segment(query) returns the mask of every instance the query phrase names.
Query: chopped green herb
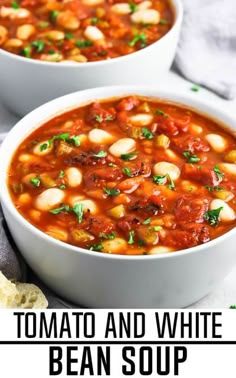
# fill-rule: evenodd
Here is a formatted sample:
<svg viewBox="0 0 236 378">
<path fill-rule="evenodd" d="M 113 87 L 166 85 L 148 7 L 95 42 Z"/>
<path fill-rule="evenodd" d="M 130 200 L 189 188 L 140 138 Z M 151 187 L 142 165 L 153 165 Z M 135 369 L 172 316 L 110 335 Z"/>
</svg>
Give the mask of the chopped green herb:
<svg viewBox="0 0 236 378">
<path fill-rule="evenodd" d="M 132 177 L 132 174 L 130 169 L 125 167 L 125 168 L 122 169 L 123 173 L 127 175 L 128 177 Z"/>
<path fill-rule="evenodd" d="M 120 190 L 116 188 L 108 189 L 110 188 L 105 187 L 104 189 L 105 193 L 109 196 L 115 196 L 119 194 L 120 192 Z"/>
<path fill-rule="evenodd" d="M 165 112 L 159 109 L 158 109 L 154 111 L 154 115 L 155 114 L 161 115 L 167 118 L 168 116 Z"/>
<path fill-rule="evenodd" d="M 173 190 L 175 190 L 175 186 L 174 182 L 171 178 L 170 175 L 167 175 L 170 183 L 169 182 L 168 189 Z"/>
<path fill-rule="evenodd" d="M 72 39 L 73 38 L 73 34 L 71 33 L 66 33 L 65 35 L 65 39 L 68 40 Z"/>
<path fill-rule="evenodd" d="M 40 28 L 44 28 L 49 26 L 50 25 L 49 22 L 41 22 L 39 25 Z"/>
<path fill-rule="evenodd" d="M 50 139 L 49 139 L 47 143 L 42 143 L 44 144 L 40 145 L 40 151 L 43 151 L 52 146 L 53 142 L 58 139 L 64 141 L 68 143 L 74 143 L 75 146 L 79 146 L 80 144 L 80 136 L 74 136 L 70 137 L 69 133 L 64 133 L 54 136 Z"/>
<path fill-rule="evenodd" d="M 29 45 L 27 46 L 23 49 L 20 51 L 20 54 L 25 56 L 27 58 L 31 58 L 31 46 Z"/>
<path fill-rule="evenodd" d="M 138 10 L 138 8 L 137 4 L 136 4 L 132 2 L 130 2 L 129 5 L 130 9 L 132 13 Z"/>
<path fill-rule="evenodd" d="M 83 217 L 83 215 L 84 205 L 80 203 L 81 204 L 77 204 L 73 207 L 73 211 L 77 216 L 79 224 L 80 223 L 82 223 Z"/>
<path fill-rule="evenodd" d="M 56 51 L 52 49 L 49 49 L 48 52 L 48 54 L 53 55 L 57 52 Z"/>
<path fill-rule="evenodd" d="M 102 158 L 107 156 L 107 152 L 102 150 L 98 152 L 99 153 L 92 155 L 97 158 Z"/>
<path fill-rule="evenodd" d="M 58 177 L 59 178 L 63 178 L 65 174 L 66 173 L 62 170 L 60 170 Z"/>
<path fill-rule="evenodd" d="M 103 120 L 104 119 L 100 116 L 96 114 L 92 117 L 99 123 L 101 123 Z"/>
<path fill-rule="evenodd" d="M 40 53 L 41 52 L 44 50 L 44 45 L 45 45 L 43 40 L 37 40 L 32 42 L 32 46 L 36 48 L 36 52 Z"/>
<path fill-rule="evenodd" d="M 98 252 L 102 250 L 103 249 L 105 248 L 103 247 L 102 243 L 98 243 L 100 244 L 95 244 L 91 246 L 90 246 L 89 250 L 94 251 L 98 251 Z"/>
<path fill-rule="evenodd" d="M 65 189 L 66 187 L 66 185 L 64 184 L 62 184 L 57 187 L 60 189 Z"/>
<path fill-rule="evenodd" d="M 106 116 L 104 120 L 107 121 L 113 121 L 114 119 L 114 117 L 107 115 L 109 116 Z"/>
<path fill-rule="evenodd" d="M 153 178 L 153 182 L 159 185 L 164 185 L 166 182 L 166 175 L 154 175 Z"/>
<path fill-rule="evenodd" d="M 199 162 L 201 159 L 200 158 L 193 154 L 189 151 L 184 151 L 183 154 L 186 159 L 188 163 L 192 163 L 193 164 Z"/>
<path fill-rule="evenodd" d="M 139 245 L 139 249 L 140 248 L 145 245 L 146 245 L 145 241 L 144 240 L 140 240 L 136 243 Z"/>
<path fill-rule="evenodd" d="M 80 136 L 71 136 L 69 141 L 72 141 L 76 147 L 79 146 L 80 146 Z"/>
<path fill-rule="evenodd" d="M 70 212 L 76 214 L 79 223 L 82 223 L 83 217 L 83 204 L 76 204 L 73 208 L 68 205 L 61 204 L 61 206 L 60 207 L 49 211 L 50 213 L 55 215 L 60 213 L 61 212 Z"/>
<path fill-rule="evenodd" d="M 162 226 L 153 226 L 148 228 L 150 229 L 148 230 L 152 231 L 156 231 L 156 232 L 161 230 L 162 228 Z"/>
<path fill-rule="evenodd" d="M 95 17 L 91 19 L 91 21 L 92 25 L 96 25 L 99 21 L 99 18 Z"/>
<path fill-rule="evenodd" d="M 144 220 L 142 224 L 145 225 L 147 225 L 151 223 L 152 219 L 153 218 L 146 218 L 148 219 Z"/>
<path fill-rule="evenodd" d="M 223 209 L 223 207 L 219 207 L 219 208 L 205 212 L 205 217 L 206 221 L 207 221 L 213 226 L 217 226 L 219 222 L 219 217 L 220 213 Z"/>
<path fill-rule="evenodd" d="M 168 24 L 168 21 L 165 19 L 161 19 L 159 22 L 160 25 L 164 25 Z"/>
<path fill-rule="evenodd" d="M 220 171 L 220 169 L 218 165 L 214 165 L 216 166 L 213 168 L 213 170 L 216 174 L 218 179 L 221 180 L 224 178 L 224 173 Z"/>
<path fill-rule="evenodd" d="M 76 46 L 82 48 L 89 47 L 93 45 L 91 41 L 87 40 L 83 41 L 84 40 L 77 40 L 76 42 Z"/>
<path fill-rule="evenodd" d="M 35 187 L 39 187 L 41 182 L 41 180 L 39 176 L 38 176 L 34 178 L 32 178 L 30 179 L 30 183 L 32 183 Z"/>
<path fill-rule="evenodd" d="M 20 7 L 21 6 L 17 3 L 19 2 L 13 1 L 11 3 L 11 7 L 14 9 L 19 9 Z"/>
<path fill-rule="evenodd" d="M 143 135 L 145 139 L 149 139 L 149 140 L 154 138 L 154 134 L 148 129 L 146 128 L 142 128 L 142 135 Z"/>
<path fill-rule="evenodd" d="M 112 167 L 117 167 L 117 165 L 111 162 L 107 164 L 109 165 L 107 166 Z"/>
<path fill-rule="evenodd" d="M 121 156 L 121 160 L 122 159 L 126 161 L 129 161 L 130 160 L 138 154 L 138 152 L 133 152 L 135 153 L 125 154 L 121 154 L 120 158 Z"/>
<path fill-rule="evenodd" d="M 232 309 L 236 309 L 236 305 L 232 305 L 228 308 Z"/>
<path fill-rule="evenodd" d="M 106 234 L 101 232 L 99 235 L 99 237 L 104 239 L 113 240 L 116 236 L 114 232 L 110 233 L 111 234 Z"/>
<path fill-rule="evenodd" d="M 56 10 L 52 11 L 51 11 L 49 16 L 52 21 L 55 21 L 60 12 Z"/>
<path fill-rule="evenodd" d="M 47 149 L 48 147 L 48 143 L 44 143 L 40 145 L 40 151 L 43 151 Z"/>
<path fill-rule="evenodd" d="M 202 170 L 202 165 L 200 165 L 196 167 L 200 170 L 201 168 Z"/>
<path fill-rule="evenodd" d="M 49 211 L 50 213 L 55 215 L 60 213 L 61 212 L 70 212 L 71 210 L 70 206 L 68 205 L 60 204 L 62 205 L 58 208 L 56 208 L 54 209 Z"/>
<path fill-rule="evenodd" d="M 146 42 L 147 36 L 143 33 L 139 33 L 141 34 L 136 34 L 130 42 L 128 42 L 128 44 L 130 47 L 134 47 L 138 41 L 139 43 L 140 41 L 140 46 L 143 47 L 145 47 L 147 44 L 147 40 Z"/>
<path fill-rule="evenodd" d="M 200 90 L 200 86 L 196 84 L 191 87 L 191 91 L 196 92 L 198 92 Z"/>
<path fill-rule="evenodd" d="M 135 231 L 129 231 L 129 237 L 128 244 L 131 244 L 129 245 L 134 244 L 135 240 L 134 242 Z"/>
<path fill-rule="evenodd" d="M 205 188 L 210 192 L 218 191 L 222 191 L 224 189 L 221 187 L 217 186 L 213 187 L 215 186 L 210 186 L 206 185 Z"/>
</svg>

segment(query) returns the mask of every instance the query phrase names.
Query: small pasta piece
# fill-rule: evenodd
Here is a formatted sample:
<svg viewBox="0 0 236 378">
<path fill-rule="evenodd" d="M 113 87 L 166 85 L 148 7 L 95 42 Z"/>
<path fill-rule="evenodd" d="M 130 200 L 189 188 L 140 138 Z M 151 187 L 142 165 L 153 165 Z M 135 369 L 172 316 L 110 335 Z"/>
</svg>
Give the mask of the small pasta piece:
<svg viewBox="0 0 236 378">
<path fill-rule="evenodd" d="M 106 240 L 102 242 L 103 247 L 102 252 L 114 254 L 124 254 L 128 248 L 128 244 L 127 243 L 124 239 L 120 238 L 116 238 L 112 240 Z"/>
<path fill-rule="evenodd" d="M 81 171 L 78 168 L 72 167 L 65 169 L 66 180 L 67 184 L 71 187 L 76 187 L 80 185 L 82 181 L 82 175 Z"/>
<path fill-rule="evenodd" d="M 53 145 L 49 146 L 48 141 L 49 140 L 45 140 L 41 142 L 40 142 L 34 146 L 33 151 L 34 154 L 40 156 L 44 156 L 50 154 L 53 148 Z"/>
<path fill-rule="evenodd" d="M 31 203 L 32 199 L 32 198 L 29 193 L 21 193 L 23 194 L 19 195 L 18 199 L 18 203 L 21 205 L 26 205 Z"/>
<path fill-rule="evenodd" d="M 93 26 L 87 26 L 87 27 L 84 32 L 84 36 L 88 39 L 93 42 L 104 40 L 104 35 L 97 27 Z"/>
<path fill-rule="evenodd" d="M 151 9 L 142 9 L 144 10 L 139 10 L 135 12 L 131 15 L 131 21 L 135 23 L 148 24 L 152 24 L 154 25 L 159 23 L 160 19 L 160 14 L 157 10 Z"/>
<path fill-rule="evenodd" d="M 61 241 L 62 241 L 66 242 L 68 238 L 68 232 L 65 230 L 61 228 L 53 226 L 49 226 L 47 229 L 46 234 L 52 237 Z"/>
<path fill-rule="evenodd" d="M 164 254 L 169 253 L 174 251 L 174 249 L 170 247 L 166 246 L 155 246 L 157 247 L 153 247 L 150 251 L 149 254 Z"/>
<path fill-rule="evenodd" d="M 210 145 L 213 150 L 218 153 L 220 153 L 224 152 L 227 147 L 227 141 L 221 136 L 217 134 L 207 134 L 205 137 L 205 138 Z"/>
<path fill-rule="evenodd" d="M 123 138 L 121 139 L 120 139 L 110 146 L 109 151 L 113 156 L 119 157 L 123 154 L 127 154 L 133 152 L 136 146 L 136 143 L 134 139 L 128 138 Z"/>
<path fill-rule="evenodd" d="M 236 174 L 236 164 L 226 163 L 220 163 L 218 164 L 220 168 L 220 170 L 221 168 L 223 172 L 231 174 L 235 176 Z"/>
<path fill-rule="evenodd" d="M 53 41 L 59 41 L 64 39 L 65 37 L 65 36 L 64 32 L 56 30 L 52 30 L 48 31 L 46 35 L 48 39 L 49 39 Z"/>
<path fill-rule="evenodd" d="M 138 5 L 138 10 L 143 10 L 151 8 L 152 4 L 152 2 L 147 0 L 142 2 Z"/>
<path fill-rule="evenodd" d="M 12 7 L 6 7 L 2 6 L 1 8 L 0 6 L 0 17 L 5 18 L 9 18 L 13 20 L 16 19 L 23 19 L 29 17 L 31 13 L 30 12 L 30 11 L 24 8 L 21 8 L 15 9 Z"/>
<path fill-rule="evenodd" d="M 204 129 L 200 126 L 194 123 L 191 123 L 189 127 L 191 133 L 196 134 L 194 135 L 198 135 L 202 134 L 203 130 Z"/>
<path fill-rule="evenodd" d="M 74 206 L 78 204 L 82 204 L 83 205 L 83 209 L 85 212 L 89 211 L 91 215 L 92 214 L 97 214 L 98 212 L 98 208 L 96 204 L 93 200 L 87 199 L 80 199 L 77 197 L 72 197 L 70 200 L 71 205 Z"/>
<path fill-rule="evenodd" d="M 8 31 L 5 27 L 0 25 L 0 46 L 6 42 L 8 34 Z"/>
<path fill-rule="evenodd" d="M 129 117 L 129 123 L 130 121 L 132 125 L 137 126 L 147 126 L 151 124 L 153 120 L 153 116 L 150 114 L 145 113 L 142 113 Z"/>
<path fill-rule="evenodd" d="M 155 175 L 167 175 L 174 181 L 178 179 L 181 173 L 179 168 L 174 164 L 167 162 L 159 162 L 155 164 L 153 168 L 153 171 Z"/>
<path fill-rule="evenodd" d="M 127 3 L 116 3 L 118 4 L 114 4 L 111 8 L 111 11 L 117 14 L 124 15 L 130 14 L 132 11 L 130 5 Z"/>
<path fill-rule="evenodd" d="M 30 24 L 25 24 L 20 26 L 17 28 L 16 37 L 22 40 L 28 40 L 36 31 L 34 25 Z"/>
<path fill-rule="evenodd" d="M 4 47 L 4 48 L 9 49 L 17 49 L 23 46 L 23 42 L 19 39 L 15 38 L 10 38 L 12 39 L 9 39 L 5 42 Z"/>
<path fill-rule="evenodd" d="M 69 11 L 64 11 L 66 12 L 59 12 L 58 17 L 57 15 L 56 21 L 57 25 L 58 25 L 66 29 L 73 31 L 78 29 L 80 25 L 80 22 L 73 12 Z"/>
<path fill-rule="evenodd" d="M 40 194 L 38 196 L 35 201 L 35 207 L 39 210 L 44 211 L 48 211 L 52 209 L 57 205 L 63 202 L 64 196 L 65 198 L 65 193 L 61 190 L 57 188 L 51 188 L 44 191 Z"/>
<path fill-rule="evenodd" d="M 88 133 L 88 137 L 90 141 L 90 142 L 94 143 L 101 144 L 111 143 L 114 139 L 113 135 L 112 135 L 106 131 L 99 129 L 93 129 Z"/>
<path fill-rule="evenodd" d="M 232 221 L 235 220 L 235 213 L 233 209 L 224 201 L 220 199 L 215 199 L 211 201 L 210 206 L 210 210 L 214 210 L 218 209 L 222 207 L 222 209 L 219 214 L 219 221 L 226 222 Z"/>
<path fill-rule="evenodd" d="M 33 209 L 32 208 L 29 212 L 29 216 L 36 222 L 39 222 L 41 218 L 42 213 L 40 211 Z"/>
</svg>

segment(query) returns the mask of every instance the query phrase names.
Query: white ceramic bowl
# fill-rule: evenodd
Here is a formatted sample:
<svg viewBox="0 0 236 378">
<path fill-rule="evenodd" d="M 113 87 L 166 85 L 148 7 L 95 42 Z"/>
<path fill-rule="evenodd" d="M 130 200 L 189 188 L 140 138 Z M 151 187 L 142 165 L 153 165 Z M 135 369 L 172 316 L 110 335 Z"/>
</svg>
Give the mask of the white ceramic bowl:
<svg viewBox="0 0 236 378">
<path fill-rule="evenodd" d="M 50 102 L 33 111 L 19 122 L 9 133 L 0 150 L 0 196 L 3 209 L 8 225 L 17 245 L 28 263 L 32 268 L 47 285 L 61 295 L 79 304 L 94 307 L 111 307 L 132 308 L 153 307 L 158 308 L 177 307 L 184 307 L 198 300 L 212 290 L 229 272 L 236 262 L 235 243 L 236 234 L 235 229 L 209 243 L 186 250 L 165 255 L 141 256 L 132 256 L 112 255 L 88 251 L 59 241 L 50 237 L 37 229 L 25 220 L 16 210 L 11 200 L 6 183 L 8 166 L 13 154 L 17 147 L 29 134 L 43 123 L 57 114 L 96 99 L 113 97 L 131 94 L 135 94 L 158 97 L 187 105 L 216 118 L 236 129 L 236 120 L 231 119 L 227 114 L 212 105 L 207 104 L 198 100 L 190 93 L 186 96 L 139 87 L 105 87 L 78 92 L 65 96 Z"/>
<path fill-rule="evenodd" d="M 144 49 L 129 55 L 113 59 L 96 62 L 80 63 L 51 63 L 23 58 L 0 49 L 0 97 L 5 106 L 13 112 L 20 115 L 24 115 L 41 104 L 60 96 L 76 91 L 91 88 L 112 85 L 156 85 L 164 73 L 168 71 L 173 60 L 177 45 L 183 14 L 183 10 L 181 0 L 172 0 L 173 7 L 175 14 L 175 21 L 173 27 L 163 38 Z"/>
</svg>

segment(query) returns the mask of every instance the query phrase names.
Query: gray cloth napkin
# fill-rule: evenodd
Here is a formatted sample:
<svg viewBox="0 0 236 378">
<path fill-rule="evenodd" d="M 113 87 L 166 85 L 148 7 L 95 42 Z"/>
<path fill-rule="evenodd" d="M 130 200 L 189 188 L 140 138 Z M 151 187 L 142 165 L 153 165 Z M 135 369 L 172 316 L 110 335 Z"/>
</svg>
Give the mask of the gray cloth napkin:
<svg viewBox="0 0 236 378">
<path fill-rule="evenodd" d="M 226 99 L 233 99 L 236 95 L 236 0 L 182 0 L 184 7 L 184 19 L 174 67 L 176 68 L 178 72 L 188 79 L 209 89 Z"/>
</svg>

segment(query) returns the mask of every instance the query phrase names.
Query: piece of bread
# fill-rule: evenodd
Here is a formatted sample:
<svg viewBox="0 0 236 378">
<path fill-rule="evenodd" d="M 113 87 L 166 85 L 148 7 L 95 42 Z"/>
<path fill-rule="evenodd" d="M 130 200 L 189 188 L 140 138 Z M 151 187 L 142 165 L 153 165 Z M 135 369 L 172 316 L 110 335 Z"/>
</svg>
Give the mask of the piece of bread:
<svg viewBox="0 0 236 378">
<path fill-rule="evenodd" d="M 37 286 L 33 284 L 23 283 L 18 282 L 14 283 L 9 280 L 3 275 L 0 270 L 0 308 L 12 308 L 35 309 L 44 309 L 48 307 L 48 302 L 46 298 L 42 292 Z"/>
<path fill-rule="evenodd" d="M 42 292 L 36 285 L 27 283 L 20 283 L 16 282 L 16 288 L 18 292 L 18 297 L 16 302 L 17 308 L 30 309 L 43 309 L 48 307 L 48 302 L 46 298 Z"/>
<path fill-rule="evenodd" d="M 9 280 L 3 275 L 1 271 L 0 272 L 0 308 L 11 308 L 18 296 L 18 292 L 16 288 L 16 285 Z"/>
</svg>

